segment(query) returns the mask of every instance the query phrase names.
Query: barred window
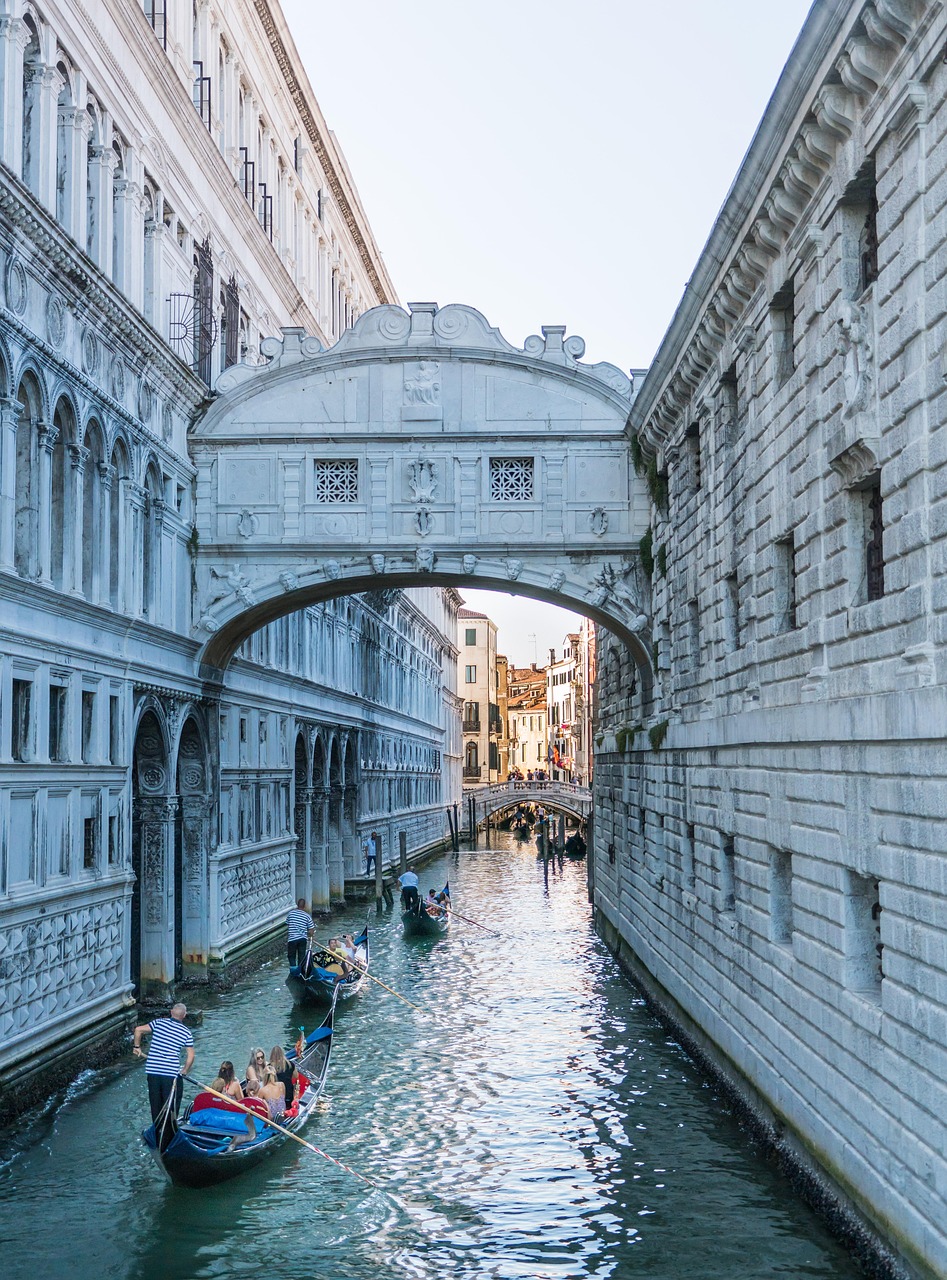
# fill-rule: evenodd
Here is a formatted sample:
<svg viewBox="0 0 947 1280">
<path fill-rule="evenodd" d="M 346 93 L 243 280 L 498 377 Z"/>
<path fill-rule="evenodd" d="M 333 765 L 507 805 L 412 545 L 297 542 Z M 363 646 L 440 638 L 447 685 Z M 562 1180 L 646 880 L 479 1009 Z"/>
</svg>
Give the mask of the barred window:
<svg viewBox="0 0 947 1280">
<path fill-rule="evenodd" d="M 534 459 L 530 457 L 490 458 L 490 482 L 491 500 L 495 502 L 519 502 L 532 500 L 534 495 Z"/>
<path fill-rule="evenodd" d="M 356 503 L 358 499 L 358 460 L 315 460 L 315 501 L 319 503 Z"/>
</svg>

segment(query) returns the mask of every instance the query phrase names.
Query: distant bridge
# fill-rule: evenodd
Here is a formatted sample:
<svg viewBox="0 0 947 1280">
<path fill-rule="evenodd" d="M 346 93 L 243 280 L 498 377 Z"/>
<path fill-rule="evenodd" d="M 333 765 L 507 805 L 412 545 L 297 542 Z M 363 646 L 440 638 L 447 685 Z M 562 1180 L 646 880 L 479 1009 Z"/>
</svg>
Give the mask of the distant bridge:
<svg viewBox="0 0 947 1280">
<path fill-rule="evenodd" d="M 508 811 L 514 811 L 518 806 L 534 805 L 559 813 L 564 813 L 580 821 L 586 821 L 592 809 L 592 794 L 589 788 L 572 783 L 551 781 L 511 781 L 464 790 L 466 825 L 476 828 L 489 817 Z"/>
</svg>

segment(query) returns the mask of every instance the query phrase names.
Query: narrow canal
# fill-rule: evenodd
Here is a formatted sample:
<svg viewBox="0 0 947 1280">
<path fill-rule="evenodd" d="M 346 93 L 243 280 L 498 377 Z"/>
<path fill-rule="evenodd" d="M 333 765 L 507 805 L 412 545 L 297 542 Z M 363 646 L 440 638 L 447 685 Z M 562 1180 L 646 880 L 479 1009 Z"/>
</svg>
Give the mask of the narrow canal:
<svg viewBox="0 0 947 1280">
<path fill-rule="evenodd" d="M 397 912 L 373 921 L 373 973 L 426 1010 L 420 1015 L 374 985 L 341 1010 L 324 1104 L 305 1132 L 309 1139 L 377 1183 L 374 1191 L 324 1160 L 293 1145 L 242 1179 L 200 1193 L 171 1188 L 138 1139 L 149 1113 L 143 1071 L 122 1066 L 83 1077 L 44 1116 L 4 1134 L 0 1180 L 0 1246 L 5 1280 L 58 1276 L 71 1280 L 191 1280 L 198 1277 L 293 1277 L 297 1280 L 388 1280 L 392 1277 L 603 1278 L 657 1280 L 762 1280 L 766 1277 L 856 1277 L 860 1271 L 749 1142 L 716 1092 L 646 1009 L 591 929 L 583 863 L 567 863 L 545 883 L 533 849 L 501 834 L 497 845 L 446 857 L 423 870 L 422 889 L 450 879 L 455 909 L 498 928 L 497 939 L 457 921 L 444 939 L 406 942 Z M 209 1081 L 224 1056 L 243 1068 L 251 1045 L 294 1041 L 301 1020 L 310 1030 L 319 1016 L 292 1007 L 280 961 L 265 965 L 226 995 L 191 998 L 205 1018 L 197 1033 L 196 1076 Z M 353 930 L 364 916 L 352 910 L 343 920 Z"/>
</svg>

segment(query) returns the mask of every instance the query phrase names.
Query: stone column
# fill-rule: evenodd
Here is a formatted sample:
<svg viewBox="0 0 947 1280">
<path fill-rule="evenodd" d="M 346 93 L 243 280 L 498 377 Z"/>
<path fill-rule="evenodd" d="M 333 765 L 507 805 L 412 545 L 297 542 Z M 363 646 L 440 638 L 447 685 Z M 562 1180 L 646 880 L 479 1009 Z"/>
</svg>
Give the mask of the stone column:
<svg viewBox="0 0 947 1280">
<path fill-rule="evenodd" d="M 143 535 L 152 539 L 151 554 L 151 583 L 145 585 L 150 588 L 149 598 L 143 602 L 147 607 L 147 614 L 151 622 L 158 625 L 165 621 L 164 568 L 164 550 L 163 545 L 165 516 L 167 511 L 167 504 L 163 499 L 149 495 Z"/>
<path fill-rule="evenodd" d="M 329 881 L 329 895 L 331 903 L 338 903 L 344 901 L 345 880 L 342 838 L 342 809 L 343 797 L 341 792 L 337 791 L 330 795 L 329 804 L 329 837 L 327 853 L 327 862 Z"/>
<path fill-rule="evenodd" d="M 82 558 L 84 511 L 83 494 L 83 480 L 85 467 L 91 452 L 83 446 L 68 445 L 71 467 L 67 490 L 64 494 L 65 508 L 63 515 L 64 544 L 63 549 L 63 590 L 76 596 L 82 596 Z"/>
<path fill-rule="evenodd" d="M 311 901 L 313 910 L 325 912 L 330 909 L 330 895 L 328 865 L 328 840 L 329 794 L 325 788 L 317 788 L 312 791 L 313 799 L 312 809 L 313 829 L 311 864 Z"/>
<path fill-rule="evenodd" d="M 30 152 L 23 157 L 23 180 L 51 213 L 56 214 L 57 124 L 59 94 L 63 85 L 63 80 L 56 66 L 36 63 L 26 67 L 24 78 L 24 111 L 30 118 Z"/>
<path fill-rule="evenodd" d="M 299 788 L 296 793 L 294 815 L 294 826 L 296 837 L 295 880 L 295 899 L 304 898 L 311 906 L 311 878 L 310 874 L 313 826 L 312 817 L 313 790 L 309 788 Z"/>
<path fill-rule="evenodd" d="M 22 407 L 14 400 L 0 399 L 0 571 L 14 572 L 15 565 L 16 468 L 16 433 Z"/>
<path fill-rule="evenodd" d="M 175 828 L 179 802 L 176 796 L 138 798 L 136 804 L 141 856 L 141 882 L 140 886 L 141 914 L 141 983 L 143 991 L 155 995 L 166 995 L 174 979 L 174 879 L 173 875 Z"/>
<path fill-rule="evenodd" d="M 140 204 L 142 193 L 138 185 L 124 177 L 112 183 L 113 201 L 112 258 L 105 269 L 112 276 L 113 282 L 134 304 L 139 305 L 141 298 L 134 296 L 142 274 L 138 268 L 139 255 L 136 249 L 139 239 L 136 235 L 138 224 L 141 220 Z"/>
<path fill-rule="evenodd" d="M 98 526 L 94 533 L 90 530 L 90 536 L 96 536 L 98 549 L 93 577 L 95 603 L 104 608 L 111 608 L 110 590 L 111 570 L 111 512 L 112 490 L 116 472 L 115 468 L 101 461 L 98 466 L 100 488 L 100 500 L 98 506 Z"/>
<path fill-rule="evenodd" d="M 111 146 L 95 145 L 89 149 L 88 166 L 88 185 L 92 205 L 86 230 L 89 254 L 97 266 L 106 274 L 111 273 L 112 259 L 112 176 L 116 158 Z"/>
<path fill-rule="evenodd" d="M 119 586 L 120 612 L 139 618 L 142 614 L 143 530 L 145 508 L 148 497 L 147 491 L 130 480 L 125 479 L 120 482 L 120 545 Z"/>
<path fill-rule="evenodd" d="M 63 130 L 65 142 L 64 186 L 59 201 L 61 205 L 61 220 L 66 230 L 82 248 L 86 246 L 88 142 L 91 130 L 91 120 L 83 108 L 68 107 L 58 110 L 58 126 Z"/>
<path fill-rule="evenodd" d="M 59 437 L 59 430 L 54 426 L 44 423 L 37 423 L 39 435 L 39 479 L 36 505 L 37 511 L 38 581 L 44 585 L 52 586 L 51 569 L 51 491 L 52 455 Z"/>
<path fill-rule="evenodd" d="M 21 176 L 24 96 L 24 53 L 31 38 L 29 30 L 21 18 L 5 15 L 0 18 L 0 158 L 17 176 Z"/>
<path fill-rule="evenodd" d="M 207 889 L 208 879 L 206 852 L 210 846 L 211 821 L 214 807 L 212 799 L 202 795 L 181 795 L 181 820 L 183 897 L 181 950 L 183 973 L 187 976 L 200 978 L 206 976 L 209 946 Z"/>
</svg>

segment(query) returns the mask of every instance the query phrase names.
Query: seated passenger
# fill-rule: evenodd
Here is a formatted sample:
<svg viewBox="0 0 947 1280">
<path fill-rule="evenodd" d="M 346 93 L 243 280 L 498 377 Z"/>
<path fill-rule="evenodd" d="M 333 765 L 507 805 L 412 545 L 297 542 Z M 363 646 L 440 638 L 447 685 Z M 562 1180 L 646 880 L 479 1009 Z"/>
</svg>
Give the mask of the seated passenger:
<svg viewBox="0 0 947 1280">
<path fill-rule="evenodd" d="M 347 956 L 352 961 L 356 960 L 357 952 L 357 948 L 352 934 L 345 934 L 342 939 L 342 948 Z"/>
<path fill-rule="evenodd" d="M 224 1086 L 217 1091 L 224 1093 L 235 1101 L 243 1101 L 244 1093 L 240 1083 L 236 1080 L 234 1067 L 232 1061 L 226 1060 L 220 1065 L 218 1080 Z M 214 1087 L 218 1087 L 216 1081 Z"/>
<path fill-rule="evenodd" d="M 274 1046 L 270 1053 L 269 1064 L 273 1067 L 277 1080 L 283 1084 L 285 1089 L 285 1106 L 287 1110 L 292 1107 L 294 1101 L 296 1084 L 298 1077 L 294 1066 L 289 1063 L 281 1046 Z"/>
<path fill-rule="evenodd" d="M 427 900 L 425 902 L 425 910 L 429 916 L 436 917 L 444 915 L 438 902 L 436 889 L 432 888 L 429 891 Z"/>
<path fill-rule="evenodd" d="M 256 1047 L 252 1049 L 246 1071 L 246 1094 L 252 1096 L 257 1095 L 262 1081 L 263 1072 L 266 1062 L 265 1054 L 262 1048 Z"/>
<path fill-rule="evenodd" d="M 286 1089 L 284 1083 L 277 1079 L 277 1074 L 272 1064 L 267 1063 L 264 1069 L 263 1081 L 257 1095 L 261 1099 L 265 1101 L 271 1118 L 278 1120 L 284 1116 L 286 1108 Z"/>
<path fill-rule="evenodd" d="M 337 938 L 331 938 L 328 944 L 328 951 L 332 954 L 328 955 L 328 963 L 324 966 L 327 972 L 334 974 L 340 980 L 346 977 L 350 971 L 349 966 L 345 960 L 341 958 L 344 954 L 341 941 Z"/>
</svg>

